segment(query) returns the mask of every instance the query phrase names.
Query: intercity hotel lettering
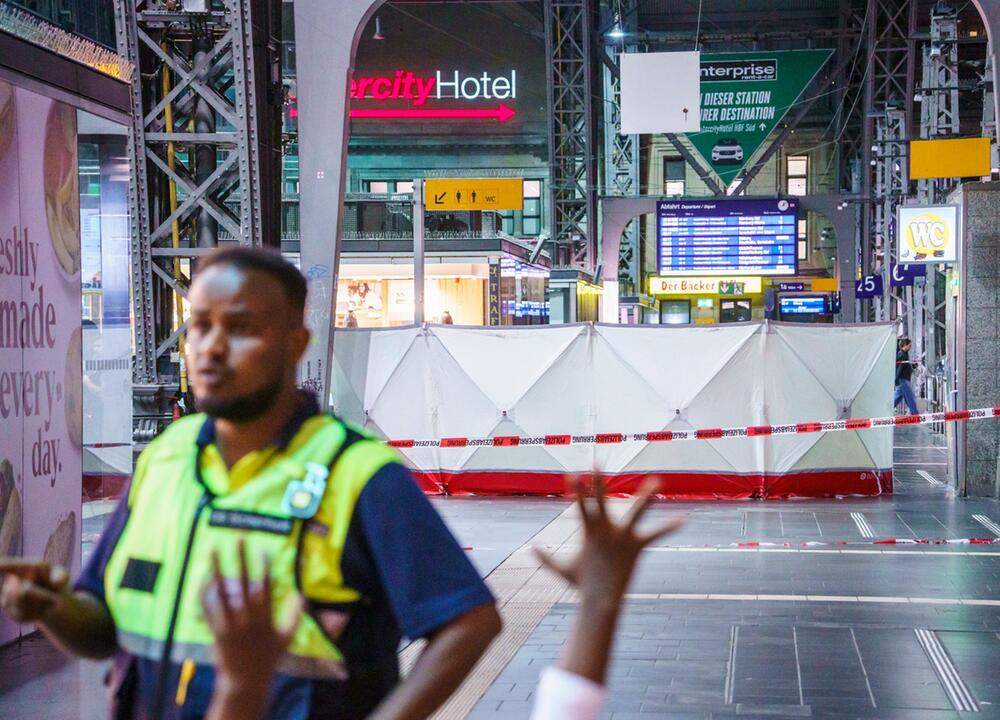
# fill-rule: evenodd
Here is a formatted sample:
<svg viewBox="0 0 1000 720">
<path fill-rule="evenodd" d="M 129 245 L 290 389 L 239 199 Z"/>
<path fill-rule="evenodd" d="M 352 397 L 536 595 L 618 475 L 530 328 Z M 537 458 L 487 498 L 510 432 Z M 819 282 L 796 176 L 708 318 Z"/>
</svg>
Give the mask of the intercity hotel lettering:
<svg viewBox="0 0 1000 720">
<path fill-rule="evenodd" d="M 430 99 L 442 100 L 446 99 L 467 100 L 494 99 L 503 100 L 517 98 L 517 72 L 513 69 L 507 74 L 493 75 L 488 72 L 466 75 L 459 71 L 437 71 L 431 75 L 421 75 L 412 71 L 399 69 L 390 76 L 367 76 L 352 78 L 350 84 L 350 99 L 355 100 L 373 100 L 377 101 L 398 100 L 409 100 L 413 107 L 420 107 Z"/>
</svg>

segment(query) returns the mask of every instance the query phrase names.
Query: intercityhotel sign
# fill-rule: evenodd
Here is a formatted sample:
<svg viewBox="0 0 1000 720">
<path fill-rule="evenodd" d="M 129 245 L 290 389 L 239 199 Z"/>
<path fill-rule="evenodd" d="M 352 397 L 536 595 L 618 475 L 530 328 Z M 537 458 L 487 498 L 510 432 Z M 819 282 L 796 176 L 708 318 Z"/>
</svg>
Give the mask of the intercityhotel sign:
<svg viewBox="0 0 1000 720">
<path fill-rule="evenodd" d="M 517 70 L 495 75 L 485 71 L 480 74 L 466 74 L 458 70 L 438 70 L 430 74 L 422 74 L 400 68 L 390 75 L 356 77 L 350 80 L 350 99 L 363 106 L 352 108 L 350 115 L 355 118 L 398 119 L 469 118 L 494 119 L 504 123 L 517 113 L 502 103 L 480 107 L 425 107 L 429 100 L 442 101 L 470 101 L 513 100 L 517 98 Z M 407 108 L 370 107 L 370 105 L 393 101 L 406 101 Z"/>
</svg>

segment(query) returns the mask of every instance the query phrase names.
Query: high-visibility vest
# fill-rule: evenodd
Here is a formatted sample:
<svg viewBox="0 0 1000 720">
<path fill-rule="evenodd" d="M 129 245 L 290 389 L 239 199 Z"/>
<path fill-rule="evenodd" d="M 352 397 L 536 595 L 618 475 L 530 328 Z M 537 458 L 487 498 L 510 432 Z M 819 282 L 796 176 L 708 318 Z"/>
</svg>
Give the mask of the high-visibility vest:
<svg viewBox="0 0 1000 720">
<path fill-rule="evenodd" d="M 223 576 L 239 578 L 237 539 L 243 538 L 252 581 L 261 579 L 263 558 L 268 560 L 272 579 L 272 596 L 276 617 L 296 591 L 307 597 L 309 606 L 351 605 L 364 599 L 359 591 L 344 584 L 340 561 L 357 500 L 370 478 L 383 466 L 400 460 L 395 451 L 324 414 L 308 418 L 287 447 L 275 451 L 254 478 L 230 493 L 214 495 L 210 477 L 202 478 L 199 433 L 207 417 L 193 414 L 170 425 L 140 456 L 128 499 L 129 517 L 105 569 L 106 601 L 115 622 L 119 645 L 133 655 L 157 661 L 167 658 L 173 663 L 209 664 L 213 635 L 202 613 L 201 594 L 212 576 L 211 551 L 218 551 Z M 335 634 L 320 624 L 319 616 L 306 612 L 295 634 L 287 655 L 277 669 L 284 674 L 311 679 L 344 679 L 345 671 Z"/>
</svg>

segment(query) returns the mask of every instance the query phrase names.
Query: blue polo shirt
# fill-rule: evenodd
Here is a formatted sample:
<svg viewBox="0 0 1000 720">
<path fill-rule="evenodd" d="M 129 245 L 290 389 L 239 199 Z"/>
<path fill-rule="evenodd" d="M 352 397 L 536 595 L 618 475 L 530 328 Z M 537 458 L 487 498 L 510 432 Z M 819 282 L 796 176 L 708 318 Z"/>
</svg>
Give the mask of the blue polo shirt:
<svg viewBox="0 0 1000 720">
<path fill-rule="evenodd" d="M 314 718 L 326 720 L 360 720 L 369 715 L 399 680 L 397 653 L 402 638 L 424 638 L 476 607 L 495 601 L 465 554 L 403 464 L 389 464 L 377 472 L 366 485 L 356 505 L 343 553 L 342 568 L 345 585 L 358 589 L 367 599 L 355 609 L 337 645 L 344 656 L 350 679 L 342 682 L 309 680 L 278 675 L 275 682 L 268 717 L 275 720 Z M 121 653 L 115 662 L 117 673 L 126 678 L 119 699 L 128 710 L 123 717 L 147 717 L 152 706 L 159 663 Z M 104 601 L 104 569 L 128 519 L 129 509 L 124 499 L 116 508 L 94 552 L 74 587 Z M 188 686 L 184 705 L 177 705 L 172 694 L 180 677 L 180 666 L 173 666 L 164 718 L 202 718 L 207 710 L 214 682 L 213 668 L 200 665 Z M 280 447 L 288 443 L 304 421 L 316 413 L 315 399 L 304 398 L 301 409 L 273 444 Z M 212 442 L 215 430 L 208 421 L 198 442 Z"/>
</svg>

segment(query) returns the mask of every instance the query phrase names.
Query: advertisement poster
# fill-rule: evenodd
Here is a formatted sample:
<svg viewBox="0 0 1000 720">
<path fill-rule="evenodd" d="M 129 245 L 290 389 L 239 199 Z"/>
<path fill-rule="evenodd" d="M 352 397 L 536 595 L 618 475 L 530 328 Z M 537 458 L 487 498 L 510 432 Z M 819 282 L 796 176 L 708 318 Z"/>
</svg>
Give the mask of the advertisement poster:
<svg viewBox="0 0 1000 720">
<path fill-rule="evenodd" d="M 701 54 L 701 118 L 700 131 L 686 135 L 709 166 L 727 185 L 731 184 L 794 104 L 834 52 L 826 49 L 762 52 Z"/>
<path fill-rule="evenodd" d="M 78 572 L 80 559 L 82 410 L 81 355 L 80 226 L 76 113 L 74 108 L 0 81 L 0 175 L 5 181 L 0 187 L 0 417 L 5 432 L 0 433 L 0 554 L 42 559 Z M 18 627 L 0 618 L 0 644 L 17 637 Z"/>
</svg>

